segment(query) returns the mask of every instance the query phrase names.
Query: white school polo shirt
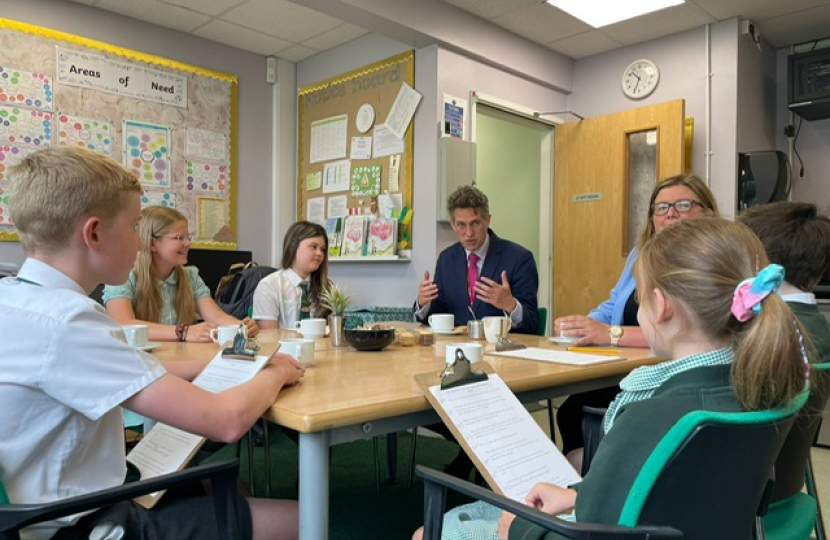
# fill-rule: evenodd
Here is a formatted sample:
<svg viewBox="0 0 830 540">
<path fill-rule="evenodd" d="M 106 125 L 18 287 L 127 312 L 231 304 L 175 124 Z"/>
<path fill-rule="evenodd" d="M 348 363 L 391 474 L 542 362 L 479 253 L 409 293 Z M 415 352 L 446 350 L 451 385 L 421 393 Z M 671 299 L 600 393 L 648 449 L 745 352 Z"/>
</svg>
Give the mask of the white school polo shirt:
<svg viewBox="0 0 830 540">
<path fill-rule="evenodd" d="M 78 284 L 57 270 L 35 259 L 27 259 L 17 277 L 0 280 L 0 404 L 0 474 L 12 503 L 35 503 L 61 499 L 123 484 L 126 468 L 121 403 L 163 375 L 166 371 L 152 356 L 126 345 L 123 331 L 98 303 L 87 297 Z M 23 539 L 40 540 L 51 538 L 58 524 L 51 522 L 23 530 Z M 76 516 L 61 521 L 64 525 L 78 521 Z"/>
</svg>

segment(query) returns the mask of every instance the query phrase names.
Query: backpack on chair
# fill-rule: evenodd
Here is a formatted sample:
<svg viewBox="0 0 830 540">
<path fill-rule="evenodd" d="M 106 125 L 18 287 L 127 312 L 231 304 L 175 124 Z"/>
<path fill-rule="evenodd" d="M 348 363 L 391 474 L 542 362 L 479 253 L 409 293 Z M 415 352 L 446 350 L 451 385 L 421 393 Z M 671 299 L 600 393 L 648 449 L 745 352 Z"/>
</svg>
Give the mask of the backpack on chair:
<svg viewBox="0 0 830 540">
<path fill-rule="evenodd" d="M 260 280 L 270 274 L 276 271 L 274 267 L 260 266 L 253 262 L 245 264 L 239 263 L 232 265 L 227 275 L 223 277 L 217 287 L 216 296 L 217 303 L 223 311 L 241 320 L 249 316 L 249 311 L 252 306 L 254 293 Z"/>
</svg>

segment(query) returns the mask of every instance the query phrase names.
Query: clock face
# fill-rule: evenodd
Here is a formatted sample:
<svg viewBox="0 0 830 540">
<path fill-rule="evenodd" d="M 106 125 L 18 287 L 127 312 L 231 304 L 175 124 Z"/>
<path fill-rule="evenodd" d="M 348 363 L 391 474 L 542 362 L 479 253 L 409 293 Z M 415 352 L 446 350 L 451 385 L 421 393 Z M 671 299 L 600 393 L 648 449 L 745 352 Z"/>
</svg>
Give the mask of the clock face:
<svg viewBox="0 0 830 540">
<path fill-rule="evenodd" d="M 626 68 L 622 76 L 621 84 L 624 94 L 630 98 L 635 99 L 641 99 L 651 94 L 655 89 L 659 81 L 659 71 L 656 65 L 653 61 L 645 59 L 641 59 L 633 62 Z"/>
</svg>

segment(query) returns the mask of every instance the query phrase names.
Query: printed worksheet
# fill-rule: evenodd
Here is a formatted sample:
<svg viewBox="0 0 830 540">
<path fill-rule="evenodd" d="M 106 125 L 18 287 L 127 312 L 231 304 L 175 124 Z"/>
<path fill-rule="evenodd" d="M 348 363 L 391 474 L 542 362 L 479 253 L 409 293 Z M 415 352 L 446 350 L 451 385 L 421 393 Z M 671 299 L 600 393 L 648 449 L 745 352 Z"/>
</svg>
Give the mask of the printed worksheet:
<svg viewBox="0 0 830 540">
<path fill-rule="evenodd" d="M 488 380 L 443 390 L 438 386 L 429 387 L 431 392 L 469 447 L 492 478 L 501 494 L 521 502 L 535 484 L 542 481 L 565 487 L 581 481 L 581 477 L 557 448 L 497 374 L 489 374 Z"/>
</svg>

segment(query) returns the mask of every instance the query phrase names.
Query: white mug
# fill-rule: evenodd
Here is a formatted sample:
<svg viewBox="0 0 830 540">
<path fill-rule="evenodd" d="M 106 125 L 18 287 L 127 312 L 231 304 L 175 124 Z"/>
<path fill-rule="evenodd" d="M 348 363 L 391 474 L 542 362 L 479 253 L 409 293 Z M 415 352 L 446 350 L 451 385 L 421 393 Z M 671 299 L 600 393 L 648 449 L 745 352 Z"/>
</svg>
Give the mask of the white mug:
<svg viewBox="0 0 830 540">
<path fill-rule="evenodd" d="M 460 349 L 472 365 L 482 360 L 482 345 L 478 343 L 450 343 L 446 345 L 446 363 L 449 365 L 455 362 L 456 358 L 456 351 Z"/>
<path fill-rule="evenodd" d="M 302 320 L 296 322 L 295 327 L 305 338 L 312 339 L 321 338 L 325 336 L 326 328 L 326 320 L 322 318 L 311 318 Z"/>
<path fill-rule="evenodd" d="M 148 325 L 123 325 L 122 328 L 125 335 L 127 344 L 134 347 L 143 347 L 147 345 L 149 337 L 149 329 Z"/>
<path fill-rule="evenodd" d="M 282 338 L 280 342 L 279 352 L 287 354 L 295 358 L 302 366 L 307 367 L 311 364 L 314 354 L 315 349 L 314 340 L 305 338 Z"/>
<path fill-rule="evenodd" d="M 233 341 L 241 326 L 244 335 L 247 339 L 248 331 L 247 327 L 243 324 L 238 325 L 228 325 L 220 326 L 211 330 L 209 335 L 212 341 L 219 344 L 223 344 L 229 341 Z"/>
<path fill-rule="evenodd" d="M 499 337 L 505 338 L 511 327 L 511 321 L 509 317 L 495 316 L 483 317 L 484 332 L 486 340 L 491 343 L 496 343 Z"/>
<path fill-rule="evenodd" d="M 454 329 L 454 314 L 433 314 L 428 317 L 428 322 L 430 326 L 434 331 L 443 332 L 448 332 Z"/>
</svg>

